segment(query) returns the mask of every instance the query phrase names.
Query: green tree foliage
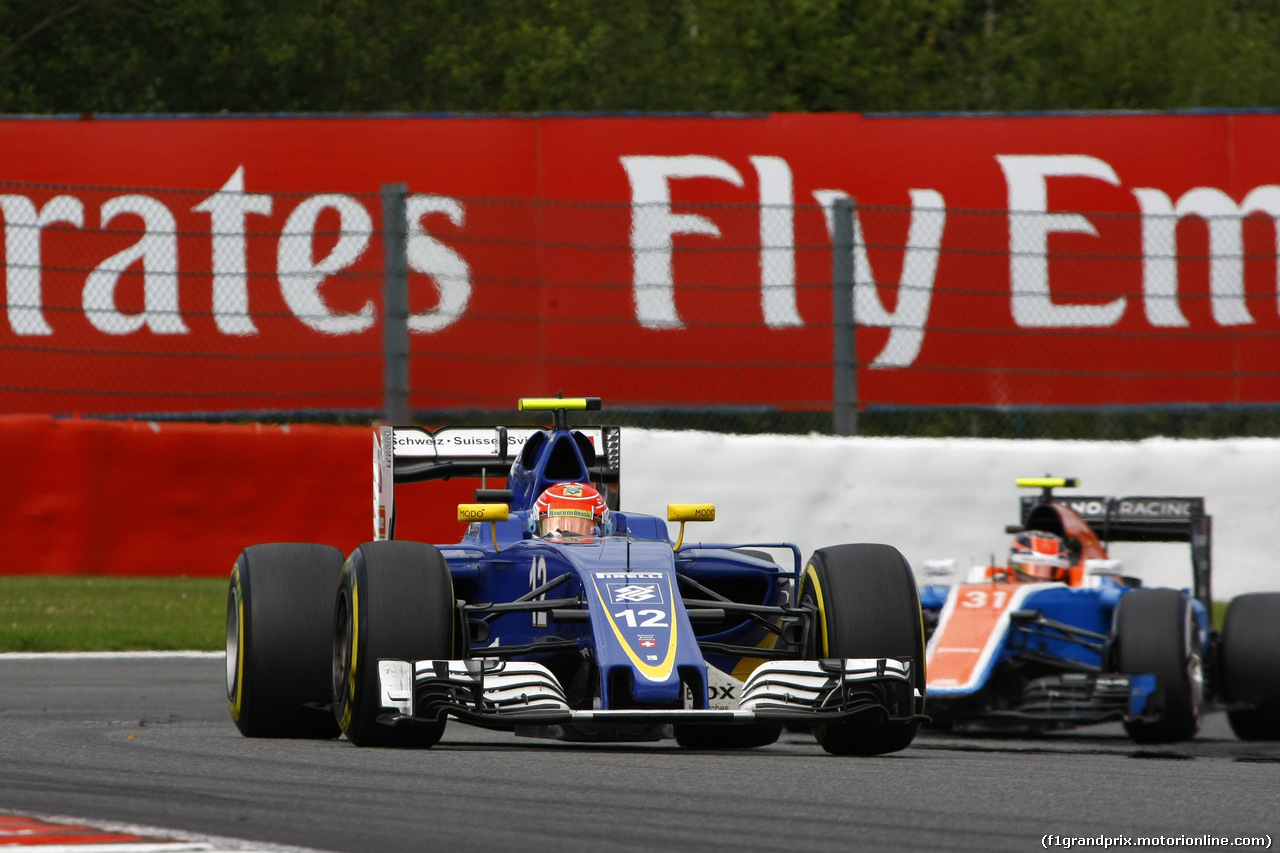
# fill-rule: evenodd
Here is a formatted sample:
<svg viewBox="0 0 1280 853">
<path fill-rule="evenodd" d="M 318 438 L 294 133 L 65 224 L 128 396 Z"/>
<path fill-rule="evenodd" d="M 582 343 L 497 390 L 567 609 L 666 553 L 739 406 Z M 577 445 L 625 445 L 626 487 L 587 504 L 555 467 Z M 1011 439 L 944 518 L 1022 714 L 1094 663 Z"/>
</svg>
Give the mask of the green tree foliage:
<svg viewBox="0 0 1280 853">
<path fill-rule="evenodd" d="M 0 111 L 10 113 L 149 112 L 188 113 L 242 112 L 777 111 L 981 111 L 1279 106 L 1280 102 L 1280 0 L 608 0 L 0 0 Z"/>
</svg>

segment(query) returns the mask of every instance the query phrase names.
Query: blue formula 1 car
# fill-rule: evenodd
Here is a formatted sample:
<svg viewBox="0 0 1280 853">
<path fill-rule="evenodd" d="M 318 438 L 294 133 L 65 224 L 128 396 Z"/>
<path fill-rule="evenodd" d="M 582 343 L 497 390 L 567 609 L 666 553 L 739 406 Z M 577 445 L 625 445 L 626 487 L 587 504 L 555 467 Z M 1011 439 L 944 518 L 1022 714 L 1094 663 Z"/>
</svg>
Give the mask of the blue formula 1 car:
<svg viewBox="0 0 1280 853">
<path fill-rule="evenodd" d="M 1280 739 L 1280 593 L 1257 593 L 1238 597 L 1229 606 L 1221 635 L 1211 628 L 1211 519 L 1199 497 L 1055 496 L 1054 488 L 1078 486 L 1075 479 L 1045 477 L 1018 480 L 1018 486 L 1042 489 L 1039 496 L 1022 498 L 1020 523 L 1006 529 L 1015 536 L 1007 566 L 975 567 L 963 583 L 954 586 L 926 585 L 920 590 L 929 638 L 927 651 L 929 711 L 934 723 L 960 731 L 1005 730 L 1038 731 L 1106 721 L 1122 721 L 1128 734 L 1139 743 L 1174 742 L 1196 736 L 1204 709 L 1212 703 L 1225 708 L 1234 731 L 1244 739 Z M 1120 562 L 1108 556 L 1109 542 L 1186 542 L 1190 544 L 1193 582 L 1189 590 L 1143 587 L 1138 579 L 1123 575 Z"/>
<path fill-rule="evenodd" d="M 674 739 L 689 748 L 742 748 L 772 744 L 785 726 L 808 727 L 827 753 L 880 755 L 907 747 L 924 719 L 923 619 L 914 577 L 902 554 L 888 545 L 850 544 L 819 549 L 803 564 L 797 546 L 783 542 L 715 544 L 685 542 L 685 523 L 715 520 L 711 504 L 668 504 L 666 519 L 620 509 L 620 430 L 616 427 L 568 427 L 568 411 L 599 409 L 599 398 L 521 400 L 521 409 L 552 412 L 553 427 L 378 428 L 374 444 L 374 538 L 346 556 L 328 545 L 261 544 L 242 551 L 231 574 L 227 621 L 227 692 L 232 719 L 246 736 L 332 738 L 343 732 L 356 745 L 430 746 L 439 740 L 449 719 L 524 735 L 598 741 Z M 463 477 L 480 480 L 474 502 L 458 506 L 458 520 L 471 522 L 461 543 L 440 546 L 396 539 L 396 489 L 408 483 Z M 674 543 L 667 522 L 680 523 Z"/>
</svg>

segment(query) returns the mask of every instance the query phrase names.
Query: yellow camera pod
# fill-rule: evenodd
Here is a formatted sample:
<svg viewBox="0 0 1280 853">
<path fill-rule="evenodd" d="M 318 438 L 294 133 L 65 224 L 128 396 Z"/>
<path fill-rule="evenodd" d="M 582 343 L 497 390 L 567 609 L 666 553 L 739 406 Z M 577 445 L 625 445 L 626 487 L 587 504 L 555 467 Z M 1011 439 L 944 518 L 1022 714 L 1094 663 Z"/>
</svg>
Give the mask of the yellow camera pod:
<svg viewBox="0 0 1280 853">
<path fill-rule="evenodd" d="M 553 411 L 559 409 L 571 411 L 596 411 L 601 409 L 601 399 L 597 397 L 565 398 L 551 397 L 553 398 L 520 398 L 518 402 L 518 411 Z"/>
<path fill-rule="evenodd" d="M 1078 478 L 1047 477 L 1019 478 L 1016 481 L 1016 486 L 1024 488 L 1074 488 L 1079 486 Z"/>
</svg>

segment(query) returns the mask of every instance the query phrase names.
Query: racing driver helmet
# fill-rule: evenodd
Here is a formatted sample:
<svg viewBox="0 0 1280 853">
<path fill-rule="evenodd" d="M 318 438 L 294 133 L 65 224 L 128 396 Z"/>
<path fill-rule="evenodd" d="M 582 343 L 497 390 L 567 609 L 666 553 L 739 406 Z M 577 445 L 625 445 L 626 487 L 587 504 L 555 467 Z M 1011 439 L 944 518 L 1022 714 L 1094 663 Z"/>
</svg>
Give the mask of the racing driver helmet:
<svg viewBox="0 0 1280 853">
<path fill-rule="evenodd" d="M 1063 538 L 1053 533 L 1041 531 L 1024 531 L 1016 534 L 1011 549 L 1009 564 L 1015 579 L 1030 581 L 1050 581 L 1064 579 L 1072 564 L 1071 555 Z"/>
<path fill-rule="evenodd" d="M 538 536 L 558 535 L 591 536 L 597 533 L 608 535 L 612 528 L 611 514 L 603 496 L 591 485 L 578 483 L 557 483 L 546 489 L 538 498 L 534 505 Z"/>
</svg>

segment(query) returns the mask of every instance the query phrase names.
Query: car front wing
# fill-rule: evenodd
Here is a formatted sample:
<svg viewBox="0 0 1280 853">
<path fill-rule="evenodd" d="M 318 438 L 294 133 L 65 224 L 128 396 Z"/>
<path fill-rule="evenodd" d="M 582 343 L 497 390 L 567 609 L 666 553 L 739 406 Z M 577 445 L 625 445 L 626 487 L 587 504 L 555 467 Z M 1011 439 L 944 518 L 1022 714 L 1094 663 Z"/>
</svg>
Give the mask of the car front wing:
<svg viewBox="0 0 1280 853">
<path fill-rule="evenodd" d="M 763 723 L 806 725 L 841 722 L 868 715 L 887 722 L 927 721 L 921 713 L 924 698 L 913 685 L 913 661 L 888 658 L 868 659 L 778 660 L 761 663 L 736 690 L 718 690 L 721 699 L 708 708 L 693 708 L 690 696 L 684 709 L 572 709 L 562 687 L 547 668 L 536 662 L 478 658 L 466 660 L 379 661 L 383 712 L 378 719 L 393 726 L 436 721 L 448 716 L 473 725 L 510 730 L 531 726 L 657 723 L 728 725 Z M 709 667 L 710 676 L 736 681 Z"/>
</svg>

